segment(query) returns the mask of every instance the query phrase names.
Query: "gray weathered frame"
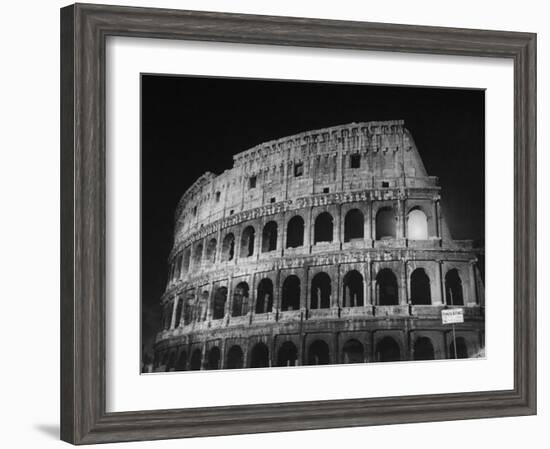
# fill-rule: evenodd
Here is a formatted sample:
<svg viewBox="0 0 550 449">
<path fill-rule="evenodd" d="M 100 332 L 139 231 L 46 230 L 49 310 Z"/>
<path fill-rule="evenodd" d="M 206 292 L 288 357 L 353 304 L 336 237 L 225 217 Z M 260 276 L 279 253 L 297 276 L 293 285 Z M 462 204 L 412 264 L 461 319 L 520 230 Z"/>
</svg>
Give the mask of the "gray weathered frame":
<svg viewBox="0 0 550 449">
<path fill-rule="evenodd" d="M 536 414 L 536 34 L 492 31 L 204 12 L 77 4 L 61 9 L 61 439 L 76 444 L 235 434 L 493 417 Z M 107 36 L 121 36 L 260 44 L 508 58 L 514 62 L 514 363 L 514 386 L 513 390 L 344 400 L 107 413 L 105 406 L 105 216 L 105 44 Z"/>
</svg>

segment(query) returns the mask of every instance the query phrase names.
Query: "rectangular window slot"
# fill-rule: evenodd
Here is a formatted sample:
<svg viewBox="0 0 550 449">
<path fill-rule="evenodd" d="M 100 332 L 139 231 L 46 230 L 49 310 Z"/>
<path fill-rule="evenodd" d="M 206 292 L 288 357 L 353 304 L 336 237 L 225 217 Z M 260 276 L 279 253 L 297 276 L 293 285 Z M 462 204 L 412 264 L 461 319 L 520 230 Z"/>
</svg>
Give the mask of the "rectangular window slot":
<svg viewBox="0 0 550 449">
<path fill-rule="evenodd" d="M 323 189 L 323 193 L 329 193 L 330 191 L 331 190 L 327 187 L 326 187 L 324 188 Z"/>
<path fill-rule="evenodd" d="M 302 164 L 301 162 L 294 165 L 294 176 L 297 177 L 302 176 L 303 174 L 303 162 Z"/>
<path fill-rule="evenodd" d="M 255 176 L 251 176 L 249 179 L 249 188 L 251 189 L 256 187 L 257 177 Z"/>
<path fill-rule="evenodd" d="M 357 154 L 352 154 L 350 158 L 350 168 L 355 169 L 360 168 L 361 157 L 360 154 L 356 153 Z"/>
</svg>

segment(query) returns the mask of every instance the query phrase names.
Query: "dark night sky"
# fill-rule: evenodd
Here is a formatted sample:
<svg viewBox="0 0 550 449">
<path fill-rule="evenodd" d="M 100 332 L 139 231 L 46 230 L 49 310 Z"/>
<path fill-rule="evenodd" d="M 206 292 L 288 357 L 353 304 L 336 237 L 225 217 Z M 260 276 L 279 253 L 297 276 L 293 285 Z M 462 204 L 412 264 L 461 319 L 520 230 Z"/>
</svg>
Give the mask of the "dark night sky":
<svg viewBox="0 0 550 449">
<path fill-rule="evenodd" d="M 476 90 L 378 86 L 371 85 L 299 82 L 172 76 L 142 75 L 142 320 L 143 344 L 148 348 L 160 322 L 159 300 L 167 282 L 167 258 L 173 242 L 173 216 L 177 202 L 186 189 L 206 170 L 218 174 L 232 166 L 232 155 L 266 141 L 309 130 L 353 122 L 402 119 L 412 134 L 429 175 L 438 176 L 442 187 L 442 205 L 454 239 L 484 240 L 484 91 Z"/>
</svg>

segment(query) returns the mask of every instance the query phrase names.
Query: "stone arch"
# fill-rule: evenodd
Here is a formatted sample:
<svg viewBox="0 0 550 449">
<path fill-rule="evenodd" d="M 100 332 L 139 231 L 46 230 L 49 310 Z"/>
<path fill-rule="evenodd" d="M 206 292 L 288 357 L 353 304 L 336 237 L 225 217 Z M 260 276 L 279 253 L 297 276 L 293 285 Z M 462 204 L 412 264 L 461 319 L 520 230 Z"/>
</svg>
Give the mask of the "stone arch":
<svg viewBox="0 0 550 449">
<path fill-rule="evenodd" d="M 200 370 L 201 368 L 202 357 L 202 353 L 201 349 L 197 348 L 192 353 L 190 363 L 190 370 L 194 371 L 195 370 Z"/>
<path fill-rule="evenodd" d="M 237 345 L 232 345 L 227 354 L 226 367 L 228 369 L 239 369 L 243 368 L 244 364 L 244 355 L 241 347 Z"/>
<path fill-rule="evenodd" d="M 343 288 L 342 303 L 343 307 L 349 307 L 362 306 L 364 305 L 363 290 L 364 286 L 363 281 L 363 277 L 359 271 L 355 270 L 351 270 L 346 273 L 343 279 Z"/>
<path fill-rule="evenodd" d="M 266 344 L 262 342 L 257 342 L 252 348 L 250 354 L 250 367 L 253 368 L 269 367 L 269 350 Z"/>
<path fill-rule="evenodd" d="M 330 277 L 327 273 L 323 272 L 319 272 L 313 277 L 311 282 L 310 301 L 310 309 L 330 308 L 331 298 L 331 281 Z"/>
<path fill-rule="evenodd" d="M 328 212 L 322 212 L 316 217 L 314 227 L 314 243 L 323 242 L 333 242 L 333 219 L 332 215 Z"/>
<path fill-rule="evenodd" d="M 435 352 L 433 344 L 430 338 L 426 337 L 420 337 L 415 340 L 414 346 L 414 360 L 435 360 Z"/>
<path fill-rule="evenodd" d="M 186 249 L 185 249 L 183 253 L 182 266 L 182 274 L 187 273 L 189 269 L 190 263 L 190 249 L 188 248 Z"/>
<path fill-rule="evenodd" d="M 213 238 L 209 240 L 206 251 L 206 260 L 210 263 L 215 263 L 216 254 L 217 242 L 215 238 Z"/>
<path fill-rule="evenodd" d="M 388 268 L 384 268 L 377 273 L 376 280 L 376 305 L 398 305 L 398 288 L 397 279 L 392 270 Z"/>
<path fill-rule="evenodd" d="M 325 341 L 321 340 L 316 340 L 310 344 L 308 350 L 307 365 L 326 365 L 330 363 L 330 350 L 328 345 Z"/>
<path fill-rule="evenodd" d="M 253 256 L 254 252 L 255 230 L 253 226 L 247 226 L 242 233 L 241 240 L 241 244 L 240 257 L 248 257 Z"/>
<path fill-rule="evenodd" d="M 297 363 L 298 355 L 298 351 L 296 345 L 290 341 L 285 341 L 280 347 L 278 351 L 277 358 L 277 366 L 281 367 L 286 366 L 295 366 Z"/>
<path fill-rule="evenodd" d="M 401 361 L 401 352 L 398 344 L 393 337 L 387 336 L 379 341 L 376 346 L 376 360 L 382 362 Z"/>
<path fill-rule="evenodd" d="M 447 305 L 464 305 L 463 291 L 462 282 L 460 275 L 457 269 L 453 268 L 448 271 L 445 276 L 445 285 L 446 301 Z"/>
<path fill-rule="evenodd" d="M 396 238 L 396 216 L 393 207 L 383 207 L 378 210 L 376 217 L 376 240 L 391 239 Z"/>
<path fill-rule="evenodd" d="M 266 223 L 263 229 L 262 234 L 262 252 L 266 252 L 275 251 L 277 248 L 277 242 L 278 226 L 275 221 L 271 221 Z"/>
<path fill-rule="evenodd" d="M 360 209 L 355 208 L 348 211 L 345 216 L 344 223 L 344 242 L 348 242 L 354 239 L 364 239 L 364 216 Z"/>
<path fill-rule="evenodd" d="M 344 364 L 353 363 L 364 363 L 365 360 L 364 355 L 364 346 L 359 340 L 355 339 L 350 339 L 345 342 L 343 347 L 342 354 L 343 362 Z"/>
<path fill-rule="evenodd" d="M 194 249 L 193 256 L 193 266 L 196 270 L 199 267 L 202 261 L 203 244 L 204 243 L 201 242 L 197 243 Z"/>
<path fill-rule="evenodd" d="M 166 371 L 174 371 L 176 367 L 177 356 L 176 351 L 172 351 L 169 355 L 166 367 Z"/>
<path fill-rule="evenodd" d="M 227 299 L 227 287 L 222 286 L 222 287 L 217 288 L 214 294 L 213 303 L 213 319 L 222 319 L 225 314 L 225 306 Z"/>
<path fill-rule="evenodd" d="M 233 233 L 229 233 L 224 236 L 222 247 L 222 261 L 229 261 L 233 260 L 234 256 L 235 248 L 235 238 Z"/>
<path fill-rule="evenodd" d="M 273 282 L 268 278 L 263 278 L 259 283 L 257 289 L 257 295 L 255 309 L 255 313 L 258 314 L 272 312 L 273 304 Z"/>
<path fill-rule="evenodd" d="M 220 361 L 221 355 L 220 350 L 217 346 L 213 346 L 208 352 L 207 361 L 207 369 L 210 370 L 215 370 L 220 368 Z"/>
<path fill-rule="evenodd" d="M 186 370 L 187 368 L 187 352 L 184 350 L 182 350 L 179 355 L 176 367 L 177 370 L 182 371 Z"/>
<path fill-rule="evenodd" d="M 412 272 L 410 282 L 410 286 L 411 291 L 410 295 L 411 299 L 411 303 L 414 305 L 431 305 L 431 291 L 430 280 L 428 276 L 423 268 L 417 268 Z"/>
<path fill-rule="evenodd" d="M 175 323 L 174 327 L 176 328 L 179 327 L 182 318 L 182 314 L 184 306 L 184 298 L 179 298 L 179 300 L 176 308 Z"/>
<path fill-rule="evenodd" d="M 240 282 L 235 286 L 233 293 L 232 316 L 236 317 L 244 315 L 248 312 L 249 286 L 247 282 Z"/>
<path fill-rule="evenodd" d="M 413 207 L 407 215 L 407 238 L 411 240 L 428 240 L 428 222 L 427 217 L 424 211 L 419 207 Z"/>
<path fill-rule="evenodd" d="M 281 308 L 283 311 L 290 310 L 300 310 L 300 279 L 295 275 L 290 275 L 285 278 L 282 287 L 282 299 Z"/>
<path fill-rule="evenodd" d="M 300 215 L 296 215 L 289 220 L 287 226 L 286 244 L 286 248 L 294 248 L 298 247 L 303 246 L 304 242 L 304 220 Z"/>
<path fill-rule="evenodd" d="M 460 359 L 465 358 L 469 358 L 468 346 L 465 339 L 462 337 L 456 337 L 456 358 Z M 449 358 L 455 358 L 455 342 L 451 341 L 449 348 Z"/>
</svg>

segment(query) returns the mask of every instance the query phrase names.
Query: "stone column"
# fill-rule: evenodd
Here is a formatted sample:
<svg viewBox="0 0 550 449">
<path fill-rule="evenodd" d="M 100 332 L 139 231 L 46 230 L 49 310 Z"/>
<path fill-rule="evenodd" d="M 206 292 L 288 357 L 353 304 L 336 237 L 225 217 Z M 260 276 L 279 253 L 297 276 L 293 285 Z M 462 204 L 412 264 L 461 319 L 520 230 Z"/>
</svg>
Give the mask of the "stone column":
<svg viewBox="0 0 550 449">
<path fill-rule="evenodd" d="M 469 295 L 468 300 L 466 304 L 469 306 L 474 306 L 478 304 L 476 292 L 476 279 L 475 268 L 476 260 L 469 260 Z"/>
<path fill-rule="evenodd" d="M 313 206 L 309 207 L 308 215 L 305 220 L 304 229 L 304 245 L 308 245 L 308 252 L 312 253 L 311 252 L 312 247 L 314 243 L 314 224 L 312 221 L 313 210 Z"/>
<path fill-rule="evenodd" d="M 341 286 L 341 275 L 340 277 L 341 266 L 342 265 L 338 264 L 336 274 L 335 285 L 331 285 L 332 304 L 329 305 L 333 308 L 333 309 L 338 310 L 340 303 L 340 292 L 342 287 Z"/>
<path fill-rule="evenodd" d="M 407 284 L 407 264 L 405 260 L 406 259 L 402 259 L 400 269 L 400 292 L 399 305 L 408 305 Z"/>
<path fill-rule="evenodd" d="M 283 212 L 283 217 L 282 222 L 278 223 L 277 238 L 277 250 L 279 254 L 280 257 L 284 256 L 284 252 L 286 247 L 286 231 L 287 219 L 286 221 L 287 216 L 286 212 Z"/>
<path fill-rule="evenodd" d="M 210 322 L 212 319 L 213 308 L 214 288 L 214 283 L 210 281 L 209 286 L 209 296 L 207 302 L 206 317 L 206 321 Z"/>
<path fill-rule="evenodd" d="M 371 301 L 372 305 L 379 305 L 377 304 L 376 285 L 376 275 L 377 267 L 374 263 L 373 265 L 372 263 L 370 272 L 371 274 Z"/>
<path fill-rule="evenodd" d="M 433 210 L 432 225 L 432 229 L 428 230 L 430 231 L 430 236 L 434 235 L 436 237 L 440 237 L 440 233 L 439 229 L 437 204 L 436 199 L 432 201 Z"/>
<path fill-rule="evenodd" d="M 370 261 L 363 265 L 363 277 L 364 275 L 363 284 L 363 303 L 365 308 L 371 309 L 372 304 L 371 287 L 370 289 L 371 284 Z"/>
<path fill-rule="evenodd" d="M 278 312 L 281 308 L 281 287 L 282 289 L 281 282 L 281 274 L 280 269 L 278 269 L 275 277 L 274 288 L 273 295 L 274 293 L 273 304 L 273 310 L 277 315 L 278 317 Z"/>
<path fill-rule="evenodd" d="M 232 313 L 233 299 L 232 275 L 229 275 L 228 281 L 227 292 L 227 296 L 225 304 L 224 317 L 224 324 L 227 325 L 230 319 L 231 313 Z"/>
<path fill-rule="evenodd" d="M 177 295 L 175 295 L 173 302 L 173 306 L 171 320 L 170 329 L 174 329 L 175 328 L 176 312 L 179 301 L 179 296 Z"/>
<path fill-rule="evenodd" d="M 434 305 L 442 305 L 446 303 L 445 296 L 444 282 L 442 275 L 442 260 L 436 260 L 436 286 L 435 292 L 436 290 L 436 295 L 434 295 L 433 302 Z"/>
<path fill-rule="evenodd" d="M 201 352 L 202 350 L 201 357 L 201 370 L 205 370 L 207 367 L 207 357 L 206 342 L 205 340 L 202 344 Z"/>
<path fill-rule="evenodd" d="M 226 362 L 225 358 L 226 358 L 225 354 L 226 350 L 226 340 L 225 338 L 221 340 L 220 349 L 220 362 L 219 369 L 224 369 L 225 367 Z"/>
<path fill-rule="evenodd" d="M 301 285 L 300 298 L 300 310 L 303 314 L 309 307 L 308 302 L 309 294 L 314 294 L 314 292 L 310 292 L 309 279 L 309 266 L 305 265 L 303 268 L 303 285 Z"/>
<path fill-rule="evenodd" d="M 221 225 L 220 225 L 216 235 L 216 242 L 217 240 L 215 258 L 214 263 L 218 265 L 221 261 L 222 252 L 223 248 L 222 235 Z"/>
<path fill-rule="evenodd" d="M 335 219 L 333 225 L 333 241 L 339 245 L 339 249 L 341 249 L 342 245 L 341 241 L 342 243 L 344 240 L 342 233 L 343 235 L 343 229 L 341 217 L 341 212 L 342 208 L 340 203 L 337 207 L 337 211 Z"/>
</svg>

